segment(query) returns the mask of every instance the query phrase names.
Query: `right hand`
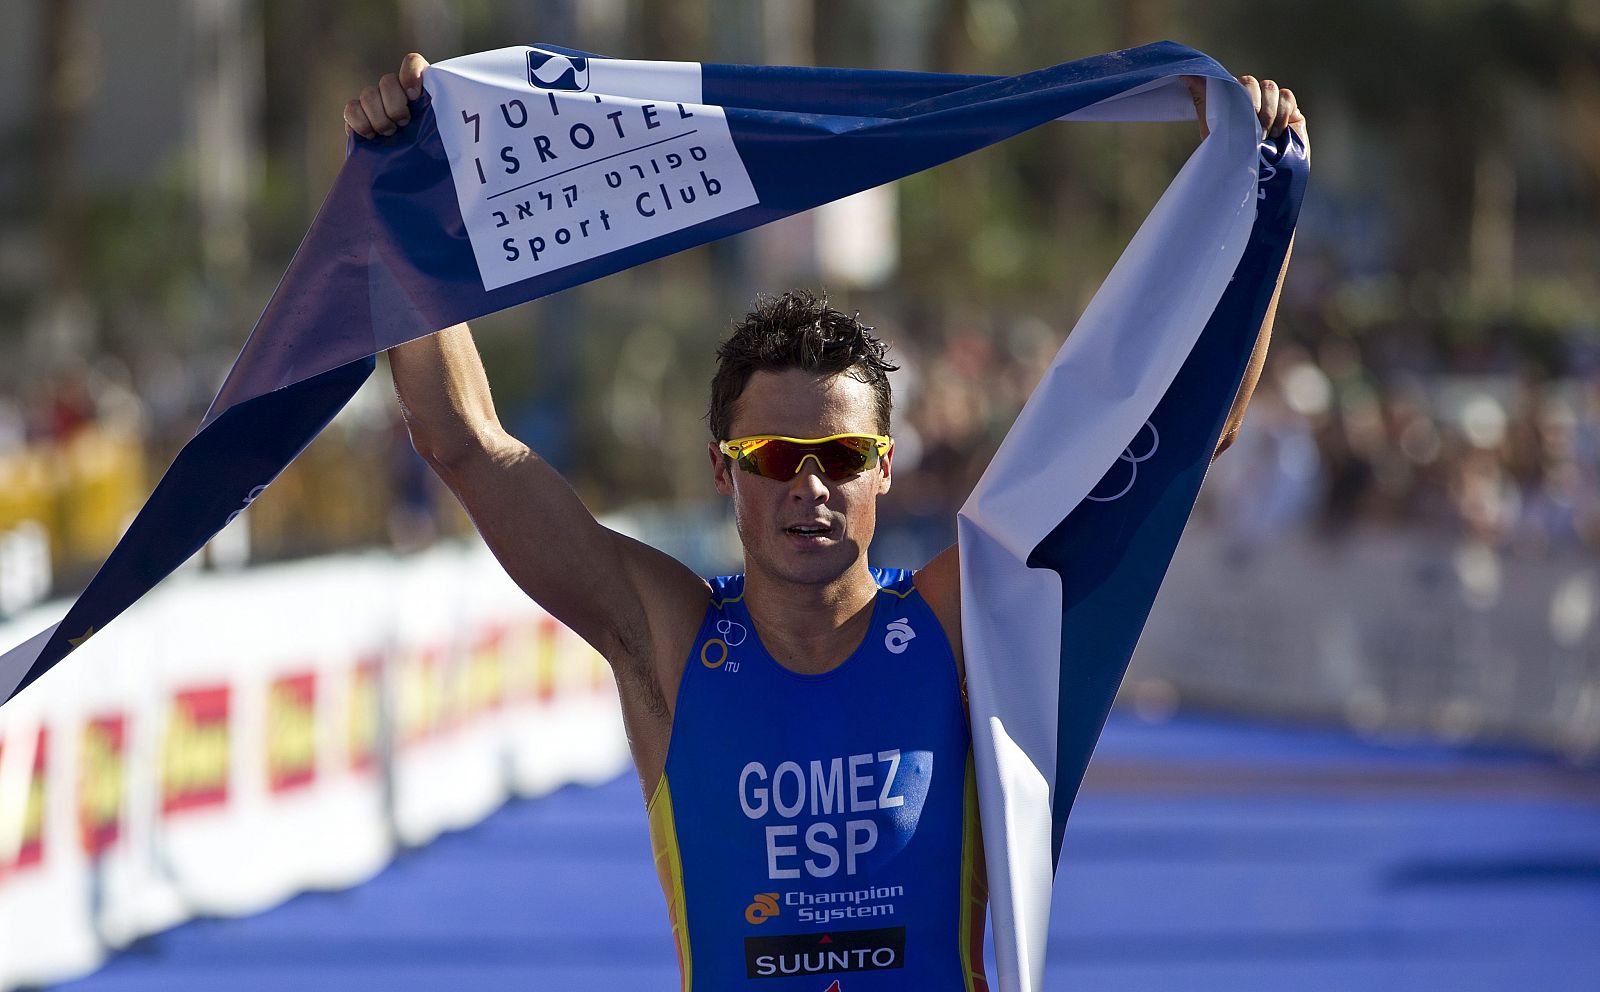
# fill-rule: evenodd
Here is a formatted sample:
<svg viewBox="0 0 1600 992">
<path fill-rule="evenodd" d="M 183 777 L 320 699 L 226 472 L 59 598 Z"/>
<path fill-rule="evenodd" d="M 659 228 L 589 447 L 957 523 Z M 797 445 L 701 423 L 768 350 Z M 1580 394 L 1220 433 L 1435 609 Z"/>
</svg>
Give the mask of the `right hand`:
<svg viewBox="0 0 1600 992">
<path fill-rule="evenodd" d="M 343 114 L 345 124 L 349 130 L 366 139 L 391 135 L 410 122 L 409 101 L 417 99 L 421 95 L 423 74 L 430 64 L 421 54 L 414 52 L 408 54 L 402 59 L 398 73 L 385 74 L 375 85 L 367 85 L 356 98 L 347 102 Z"/>
<path fill-rule="evenodd" d="M 1266 138 L 1278 138 L 1290 127 L 1297 131 L 1303 143 L 1309 146 L 1306 119 L 1292 91 L 1281 87 L 1273 80 L 1261 80 L 1249 75 L 1234 77 L 1249 94 Z M 1194 104 L 1203 139 L 1210 134 L 1206 115 L 1206 77 L 1185 75 L 1180 78 L 1189 91 Z"/>
</svg>

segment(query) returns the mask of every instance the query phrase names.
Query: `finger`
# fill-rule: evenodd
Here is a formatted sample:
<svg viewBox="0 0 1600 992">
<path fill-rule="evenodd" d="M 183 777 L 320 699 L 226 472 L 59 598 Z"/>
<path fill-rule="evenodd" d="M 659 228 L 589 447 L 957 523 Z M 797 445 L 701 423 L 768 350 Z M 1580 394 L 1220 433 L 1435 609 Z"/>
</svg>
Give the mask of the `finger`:
<svg viewBox="0 0 1600 992">
<path fill-rule="evenodd" d="M 1189 92 L 1201 130 L 1202 140 L 1209 135 L 1209 129 L 1206 112 L 1206 82 L 1205 77 L 1185 75 L 1179 78 Z"/>
<path fill-rule="evenodd" d="M 410 117 L 406 96 L 397 76 L 393 74 L 387 74 L 380 78 L 378 86 L 379 92 L 385 111 L 392 120 L 402 127 L 409 123 Z"/>
<path fill-rule="evenodd" d="M 1257 116 L 1265 133 L 1271 136 L 1277 136 L 1272 130 L 1278 111 L 1280 100 L 1280 89 L 1274 80 L 1262 80 L 1260 84 L 1262 97 Z"/>
<path fill-rule="evenodd" d="M 420 53 L 412 52 L 404 56 L 400 65 L 398 78 L 409 99 L 414 100 L 421 96 L 423 75 L 430 63 Z"/>
<path fill-rule="evenodd" d="M 372 126 L 364 108 L 358 99 L 351 99 L 345 106 L 343 115 L 345 124 L 354 132 L 364 138 L 370 139 L 376 136 L 376 132 Z"/>
<path fill-rule="evenodd" d="M 361 92 L 359 99 L 373 127 L 380 135 L 392 135 L 396 128 L 395 124 L 388 116 L 384 109 L 381 97 L 375 86 L 367 85 Z"/>
<path fill-rule="evenodd" d="M 1275 117 L 1273 135 L 1281 135 L 1288 128 L 1298 112 L 1296 98 L 1291 90 L 1285 88 L 1280 90 L 1280 96 L 1278 113 Z"/>
<path fill-rule="evenodd" d="M 1251 100 L 1253 110 L 1259 113 L 1261 108 L 1262 94 L 1260 83 L 1255 77 L 1247 75 L 1236 77 L 1239 83 L 1244 87 Z"/>
</svg>

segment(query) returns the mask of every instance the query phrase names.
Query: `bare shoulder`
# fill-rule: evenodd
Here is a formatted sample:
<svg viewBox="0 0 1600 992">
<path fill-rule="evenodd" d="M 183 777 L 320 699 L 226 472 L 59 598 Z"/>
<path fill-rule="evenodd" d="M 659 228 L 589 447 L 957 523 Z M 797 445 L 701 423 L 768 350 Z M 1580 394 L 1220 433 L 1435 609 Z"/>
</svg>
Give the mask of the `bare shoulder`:
<svg viewBox="0 0 1600 992">
<path fill-rule="evenodd" d="M 623 572 L 623 586 L 633 593 L 615 618 L 622 630 L 609 640 L 607 656 L 615 676 L 629 745 L 647 802 L 651 799 L 664 770 L 670 744 L 677 695 L 689 654 L 710 598 L 710 586 L 689 568 L 663 552 L 637 540 L 612 532 Z"/>
<path fill-rule="evenodd" d="M 957 545 L 952 545 L 937 555 L 925 566 L 914 574 L 914 583 L 919 593 L 940 621 L 954 652 L 958 671 L 964 679 L 965 674 L 961 636 L 959 549 Z"/>
<path fill-rule="evenodd" d="M 711 594 L 710 585 L 686 566 L 669 555 L 638 540 L 618 534 L 616 538 L 620 545 L 629 588 L 636 590 L 644 629 L 619 646 L 619 656 L 612 659 L 614 665 L 633 665 L 647 671 L 661 693 L 660 703 L 670 712 L 684 662 L 696 636 Z"/>
</svg>

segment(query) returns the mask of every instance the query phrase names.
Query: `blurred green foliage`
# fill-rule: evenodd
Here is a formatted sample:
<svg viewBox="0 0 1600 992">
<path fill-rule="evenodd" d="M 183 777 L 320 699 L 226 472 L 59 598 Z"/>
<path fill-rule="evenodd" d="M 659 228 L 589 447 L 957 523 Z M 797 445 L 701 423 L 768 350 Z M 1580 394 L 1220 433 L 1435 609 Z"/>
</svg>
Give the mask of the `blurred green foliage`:
<svg viewBox="0 0 1600 992">
<path fill-rule="evenodd" d="M 249 251 L 228 265 L 208 261 L 192 145 L 179 143 L 165 167 L 111 188 L 73 180 L 71 216 L 85 249 L 64 283 L 17 256 L 50 256 L 52 199 L 36 196 L 43 164 L 82 153 L 96 137 L 21 120 L 9 140 L 27 153 L 1 163 L 0 354 L 47 355 L 48 313 L 63 285 L 89 303 L 88 346 L 117 354 L 139 374 L 141 353 L 155 347 L 225 366 L 281 272 L 343 157 L 342 103 L 413 48 L 434 58 L 541 39 L 628 57 L 745 61 L 797 58 L 816 63 L 1005 74 L 1169 37 L 1202 48 L 1231 68 L 1291 84 L 1311 118 L 1318 164 L 1279 325 L 1281 335 L 1311 341 L 1334 334 L 1375 349 L 1420 351 L 1434 369 L 1534 361 L 1560 371 L 1600 322 L 1600 5 L 1590 0 L 1372 0 L 1270 5 L 1234 0 L 1197 5 L 1167 0 L 910 0 L 890 6 L 862 0 L 672 0 L 345 0 L 243 0 L 243 43 L 254 61 L 239 129 L 254 149 L 242 224 Z M 900 270 L 886 288 L 832 287 L 835 296 L 914 350 L 932 354 L 957 335 L 1028 318 L 1065 332 L 1198 136 L 1193 126 L 1051 126 L 899 183 Z M 477 329 L 508 421 L 548 446 L 600 508 L 635 497 L 704 494 L 701 417 L 714 343 L 754 292 L 819 281 L 815 268 L 765 265 L 758 237 L 686 253 L 481 323 Z M 144 92 L 129 86 L 130 99 L 187 100 L 193 94 Z M 102 78 L 97 100 L 117 100 L 120 89 Z M 10 388 L 29 373 L 26 362 L 10 362 Z M 602 446 L 617 458 L 578 459 Z M 46 139 L 71 144 L 47 155 Z"/>
</svg>

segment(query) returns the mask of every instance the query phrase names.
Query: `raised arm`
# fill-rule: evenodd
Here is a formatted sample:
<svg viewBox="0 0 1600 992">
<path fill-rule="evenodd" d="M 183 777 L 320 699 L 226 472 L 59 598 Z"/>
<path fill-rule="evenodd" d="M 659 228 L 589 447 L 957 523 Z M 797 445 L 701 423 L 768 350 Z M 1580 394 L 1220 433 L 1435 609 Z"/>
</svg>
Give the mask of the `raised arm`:
<svg viewBox="0 0 1600 992">
<path fill-rule="evenodd" d="M 705 582 L 669 556 L 600 525 L 557 471 L 504 429 L 493 406 L 488 379 L 467 326 L 463 323 L 388 351 L 398 397 L 414 446 L 462 503 L 490 549 L 518 585 L 554 616 L 596 647 L 616 667 L 625 698 L 664 710 L 676 683 L 675 654 L 689 650 L 709 593 Z M 359 135 L 390 134 L 410 121 L 405 101 L 419 93 L 426 60 L 412 53 L 403 61 L 400 74 L 387 75 L 345 106 L 346 124 Z"/>
<path fill-rule="evenodd" d="M 956 652 L 958 665 L 964 679 L 965 670 L 961 644 L 960 612 L 961 606 L 959 547 L 952 545 L 933 558 L 915 577 L 918 590 L 940 620 Z M 1241 427 L 1249 401 L 1260 378 L 1268 349 L 1278 301 L 1289 258 L 1287 252 L 1239 388 L 1212 456 L 1213 460 L 1233 443 Z M 1291 90 L 1281 88 L 1272 80 L 1260 81 L 1251 76 L 1241 76 L 1237 79 L 1250 95 L 1266 136 L 1278 138 L 1289 128 L 1294 128 L 1309 149 L 1306 121 Z M 1206 83 L 1204 77 L 1184 76 L 1183 80 L 1193 99 L 1203 139 L 1209 134 L 1206 118 Z"/>
<path fill-rule="evenodd" d="M 686 609 L 689 629 L 682 646 L 686 651 L 706 596 L 705 584 L 674 559 L 601 526 L 558 472 L 502 427 L 492 403 L 488 381 L 466 324 L 389 350 L 390 367 L 413 445 L 462 503 L 485 541 L 513 579 L 535 600 L 614 662 L 653 660 L 657 646 L 672 648 L 674 631 L 658 629 L 677 605 Z"/>
<path fill-rule="evenodd" d="M 1293 240 L 1292 236 L 1260 329 L 1239 388 L 1212 457 L 1213 461 L 1234 443 L 1242 426 L 1246 409 L 1261 376 L 1270 343 L 1272 329 L 1284 279 L 1292 252 Z"/>
<path fill-rule="evenodd" d="M 1283 281 L 1292 251 L 1287 252 L 1239 389 L 1212 457 L 1219 457 L 1237 438 L 1251 397 L 1262 373 Z M 1310 148 L 1306 120 L 1292 91 L 1281 87 L 1274 80 L 1261 80 L 1245 74 L 1237 79 L 1251 97 L 1264 131 L 1269 138 L 1281 137 L 1287 129 L 1293 128 Z M 1207 136 L 1205 82 L 1202 77 L 1183 77 L 1194 103 L 1203 138 Z"/>
</svg>

